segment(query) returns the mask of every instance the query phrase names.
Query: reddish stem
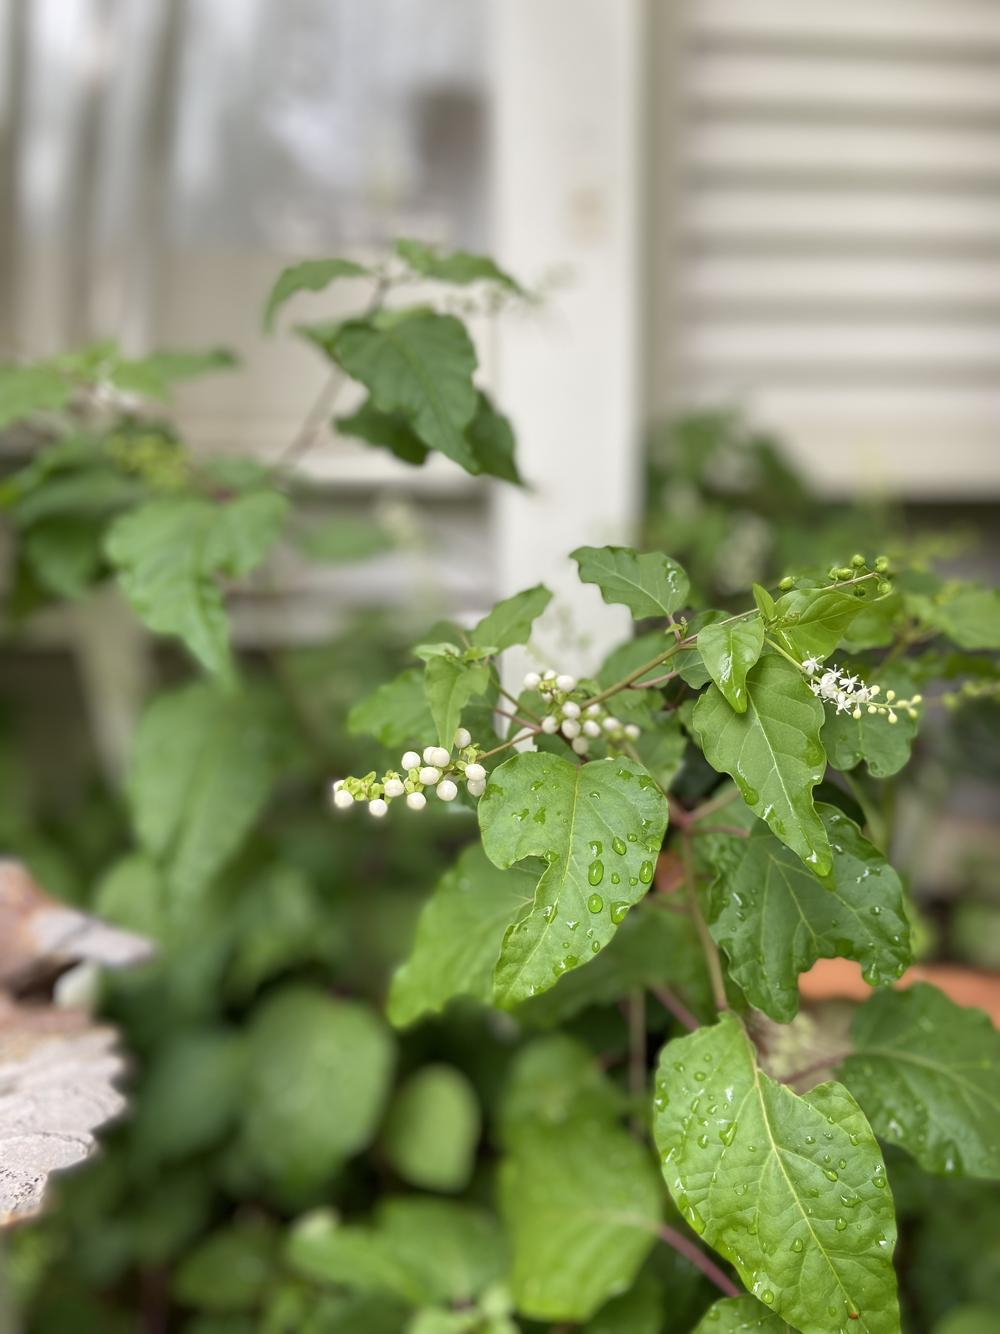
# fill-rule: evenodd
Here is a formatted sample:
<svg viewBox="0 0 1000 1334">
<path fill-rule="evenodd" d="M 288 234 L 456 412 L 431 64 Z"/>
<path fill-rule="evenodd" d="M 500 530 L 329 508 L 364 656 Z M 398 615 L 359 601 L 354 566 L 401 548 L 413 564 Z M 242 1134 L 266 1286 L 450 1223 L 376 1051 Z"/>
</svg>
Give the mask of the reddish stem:
<svg viewBox="0 0 1000 1334">
<path fill-rule="evenodd" d="M 740 1290 L 728 1277 L 697 1245 L 675 1229 L 666 1224 L 661 1224 L 656 1235 L 666 1244 L 670 1246 L 697 1268 L 727 1296 L 734 1297 L 740 1295 Z"/>
<path fill-rule="evenodd" d="M 659 1002 L 683 1027 L 692 1032 L 700 1027 L 698 1020 L 666 986 L 654 986 L 650 988 L 651 993 Z"/>
</svg>

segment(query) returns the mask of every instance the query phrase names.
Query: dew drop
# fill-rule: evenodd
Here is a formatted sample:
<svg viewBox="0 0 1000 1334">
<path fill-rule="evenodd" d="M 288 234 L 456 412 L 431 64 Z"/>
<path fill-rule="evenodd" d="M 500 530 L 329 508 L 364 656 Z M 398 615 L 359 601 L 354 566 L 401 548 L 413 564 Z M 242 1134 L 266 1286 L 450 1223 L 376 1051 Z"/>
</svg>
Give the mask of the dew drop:
<svg viewBox="0 0 1000 1334">
<path fill-rule="evenodd" d="M 603 863 L 598 859 L 590 863 L 588 870 L 588 877 L 589 883 L 593 886 L 597 886 L 603 881 L 604 869 Z"/>
<path fill-rule="evenodd" d="M 624 919 L 629 909 L 629 903 L 622 901 L 616 901 L 611 905 L 610 914 L 612 922 L 619 925 Z"/>
<path fill-rule="evenodd" d="M 804 1244 L 801 1238 L 796 1238 L 792 1243 L 791 1250 L 796 1253 L 801 1253 L 804 1248 Z"/>
<path fill-rule="evenodd" d="M 612 850 L 619 855 L 625 855 L 626 851 L 626 844 L 624 840 L 617 836 L 613 836 L 611 844 Z"/>
<path fill-rule="evenodd" d="M 612 884 L 617 885 L 621 883 L 621 875 L 617 872 L 612 872 L 610 878 Z"/>
<path fill-rule="evenodd" d="M 846 1230 L 847 1224 L 846 1219 L 841 1216 L 838 1216 L 835 1222 L 835 1228 L 838 1232 Z"/>
<path fill-rule="evenodd" d="M 733 1142 L 736 1135 L 738 1126 L 736 1121 L 726 1123 L 719 1129 L 719 1138 L 724 1145 L 728 1148 Z"/>
<path fill-rule="evenodd" d="M 645 884 L 649 884 L 653 878 L 654 869 L 652 861 L 644 861 L 641 865 L 639 871 L 639 880 Z"/>
<path fill-rule="evenodd" d="M 600 841 L 595 840 L 590 842 L 589 846 L 592 857 L 597 858 L 601 856 L 604 847 Z"/>
<path fill-rule="evenodd" d="M 555 917 L 556 909 L 556 904 L 550 904 L 545 907 L 542 914 L 543 920 L 547 923 L 551 923 Z"/>
<path fill-rule="evenodd" d="M 595 893 L 590 895 L 587 901 L 588 910 L 592 913 L 598 913 L 602 911 L 604 904 L 603 898 L 599 895 Z"/>
<path fill-rule="evenodd" d="M 839 1180 L 839 1175 L 837 1171 L 831 1168 L 824 1169 L 824 1176 L 831 1182 Z"/>
</svg>

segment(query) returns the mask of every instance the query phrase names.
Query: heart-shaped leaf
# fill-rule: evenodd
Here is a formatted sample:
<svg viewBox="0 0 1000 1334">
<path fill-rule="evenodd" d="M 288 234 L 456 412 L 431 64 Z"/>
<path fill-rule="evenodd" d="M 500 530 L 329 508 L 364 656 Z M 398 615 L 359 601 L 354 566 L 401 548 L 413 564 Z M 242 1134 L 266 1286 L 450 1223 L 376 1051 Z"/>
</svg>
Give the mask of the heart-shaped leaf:
<svg viewBox="0 0 1000 1334">
<path fill-rule="evenodd" d="M 698 632 L 697 646 L 709 675 L 734 710 L 743 714 L 747 708 L 746 675 L 759 659 L 764 644 L 764 626 L 759 616 L 722 624 L 708 624 Z"/>
</svg>

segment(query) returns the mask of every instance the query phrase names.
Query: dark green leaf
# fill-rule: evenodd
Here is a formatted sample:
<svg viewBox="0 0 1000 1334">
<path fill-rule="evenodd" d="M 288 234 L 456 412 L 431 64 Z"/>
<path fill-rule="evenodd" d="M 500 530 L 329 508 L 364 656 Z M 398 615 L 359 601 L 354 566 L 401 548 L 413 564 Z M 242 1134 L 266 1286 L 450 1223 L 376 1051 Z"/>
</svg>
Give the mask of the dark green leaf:
<svg viewBox="0 0 1000 1334">
<path fill-rule="evenodd" d="M 879 1136 L 909 1151 L 926 1171 L 1000 1179 L 1000 1035 L 982 1011 L 958 1006 L 937 989 L 922 982 L 904 991 L 877 994 L 858 1009 L 852 1025 L 853 1053 L 842 1065 L 841 1075 L 864 1108 Z"/>
<path fill-rule="evenodd" d="M 274 319 L 281 306 L 294 295 L 303 291 L 319 292 L 338 279 L 348 278 L 371 277 L 371 270 L 354 261 L 341 258 L 328 259 L 303 261 L 287 268 L 280 274 L 269 295 L 264 312 L 263 323 L 265 330 L 273 328 Z"/>
<path fill-rule="evenodd" d="M 843 957 L 858 960 L 870 985 L 890 984 L 910 962 L 909 930 L 899 878 L 883 856 L 863 838 L 856 825 L 833 806 L 817 806 L 833 848 L 832 871 L 821 880 L 805 867 L 801 860 L 761 825 L 753 832 L 733 873 L 721 877 L 714 885 L 712 933 L 730 961 L 729 973 L 752 1004 L 780 1022 L 789 1022 L 798 1010 L 798 977 L 820 958 Z"/>
<path fill-rule="evenodd" d="M 363 440 L 370 444 L 388 449 L 403 461 L 415 465 L 422 465 L 431 451 L 415 432 L 408 417 L 401 412 L 380 412 L 369 397 L 354 413 L 336 418 L 335 425 L 341 434 Z"/>
<path fill-rule="evenodd" d="M 515 438 L 508 418 L 497 410 L 484 392 L 479 390 L 477 408 L 474 416 L 466 429 L 466 438 L 478 465 L 476 472 L 497 477 L 503 480 L 520 485 L 522 481 L 515 460 Z"/>
<path fill-rule="evenodd" d="M 43 521 L 33 526 L 23 537 L 23 552 L 40 584 L 57 596 L 67 599 L 78 598 L 92 586 L 102 565 L 102 546 L 103 526 L 99 520 L 68 515 L 61 518 Z"/>
<path fill-rule="evenodd" d="M 608 546 L 604 547 L 580 547 L 570 554 L 579 566 L 579 576 L 582 582 L 598 584 L 605 602 L 626 604 L 636 619 L 655 617 L 670 617 L 685 604 L 689 594 L 689 580 L 680 565 L 669 557 L 659 552 L 640 554 L 630 548 Z"/>
<path fill-rule="evenodd" d="M 505 869 L 528 857 L 541 857 L 547 862 L 530 909 L 506 932 L 495 976 L 495 998 L 506 1006 L 550 988 L 565 973 L 590 961 L 612 938 L 629 907 L 646 894 L 667 823 L 667 802 L 646 771 L 628 759 L 604 760 L 580 766 L 551 754 L 532 752 L 516 755 L 494 770 L 478 808 L 484 850 L 495 864 Z"/>
<path fill-rule="evenodd" d="M 698 632 L 697 646 L 709 675 L 732 708 L 740 714 L 747 710 L 746 675 L 759 659 L 764 644 L 764 626 L 759 616 L 747 619 L 731 621 L 727 624 L 708 624 Z"/>
<path fill-rule="evenodd" d="M 735 714 L 715 685 L 700 698 L 693 713 L 693 726 L 706 758 L 715 770 L 731 774 L 748 806 L 769 824 L 774 834 L 821 876 L 829 872 L 832 862 L 829 840 L 814 806 L 812 790 L 824 777 L 826 758 L 819 734 L 825 718 L 823 705 L 810 691 L 801 673 L 782 657 L 773 654 L 763 657 L 747 676 L 748 709 L 744 714 Z"/>
<path fill-rule="evenodd" d="M 668 1188 L 687 1222 L 716 1250 L 734 1264 L 748 1290 L 803 1334 L 825 1334 L 849 1325 L 860 1334 L 898 1334 L 900 1325 L 892 1260 L 896 1231 L 893 1204 L 879 1147 L 863 1113 L 846 1089 L 835 1083 L 822 1084 L 801 1098 L 763 1073 L 741 1022 L 727 1013 L 715 1025 L 669 1043 L 662 1053 L 656 1082 L 654 1134 Z"/>
</svg>

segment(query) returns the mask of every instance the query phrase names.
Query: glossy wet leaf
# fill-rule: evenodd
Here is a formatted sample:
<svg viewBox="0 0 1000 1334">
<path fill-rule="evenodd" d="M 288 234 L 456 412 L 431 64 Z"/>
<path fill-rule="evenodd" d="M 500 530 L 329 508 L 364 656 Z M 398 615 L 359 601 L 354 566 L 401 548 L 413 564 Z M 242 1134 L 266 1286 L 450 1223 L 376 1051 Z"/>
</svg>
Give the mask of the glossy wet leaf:
<svg viewBox="0 0 1000 1334">
<path fill-rule="evenodd" d="M 670 557 L 658 552 L 638 553 L 633 549 L 619 546 L 591 547 L 583 546 L 570 553 L 578 565 L 581 582 L 597 584 L 605 602 L 626 604 L 636 619 L 670 616 L 684 606 L 689 594 L 689 580 L 682 567 Z"/>
<path fill-rule="evenodd" d="M 526 643 L 530 637 L 534 622 L 550 603 L 553 594 L 543 585 L 539 584 L 498 602 L 490 612 L 480 620 L 470 633 L 471 642 L 475 645 L 492 647 L 501 651 L 514 645 Z"/>
<path fill-rule="evenodd" d="M 748 1295 L 734 1298 L 724 1298 L 714 1303 L 698 1323 L 692 1334 L 794 1334 L 787 1323 L 754 1297 Z"/>
<path fill-rule="evenodd" d="M 478 1098 L 468 1078 L 453 1066 L 429 1064 L 418 1069 L 398 1090 L 389 1109 L 382 1137 L 382 1146 L 388 1161 L 403 1180 L 420 1189 L 451 1192 L 463 1190 L 471 1176 L 480 1130 L 481 1116 Z"/>
<path fill-rule="evenodd" d="M 741 858 L 733 870 L 717 879 L 712 892 L 712 934 L 729 959 L 729 973 L 751 1004 L 782 1023 L 792 1020 L 798 1009 L 798 977 L 820 958 L 843 957 L 858 960 L 870 985 L 891 984 L 911 961 L 909 928 L 899 877 L 881 854 L 862 835 L 856 825 L 834 806 L 817 806 L 830 839 L 833 859 L 831 874 L 819 879 L 800 859 L 760 824 L 744 845 Z"/>
<path fill-rule="evenodd" d="M 607 759 L 582 766 L 545 752 L 517 754 L 494 770 L 478 808 L 484 851 L 496 865 L 506 869 L 528 857 L 541 857 L 546 863 L 530 907 L 506 932 L 495 976 L 495 999 L 508 1006 L 550 988 L 563 974 L 590 961 L 611 940 L 629 908 L 647 893 L 667 822 L 667 802 L 646 771 L 629 759 Z"/>
<path fill-rule="evenodd" d="M 284 269 L 272 287 L 265 309 L 263 320 L 265 330 L 273 329 L 274 319 L 279 309 L 294 295 L 302 291 L 319 292 L 338 279 L 358 278 L 371 276 L 371 270 L 353 260 L 340 258 L 303 261 Z"/>
<path fill-rule="evenodd" d="M 531 1319 L 586 1321 L 608 1299 L 627 1290 L 653 1244 L 660 1219 L 660 1194 L 654 1165 L 646 1148 L 615 1123 L 577 1118 L 557 1126 L 526 1122 L 517 1132 L 499 1171 L 500 1205 L 512 1253 L 509 1279 L 518 1311 Z"/>
<path fill-rule="evenodd" d="M 198 661 L 211 672 L 228 679 L 232 673 L 227 617 L 219 577 L 240 578 L 259 564 L 280 533 L 289 506 L 286 498 L 275 491 L 259 491 L 219 504 L 198 498 L 178 496 L 153 500 L 118 517 L 105 538 L 105 553 L 118 572 L 121 589 L 141 620 L 154 632 L 179 637 Z"/>
<path fill-rule="evenodd" d="M 381 412 L 402 414 L 423 444 L 447 456 L 471 473 L 481 468 L 464 434 L 478 407 L 478 394 L 471 378 L 477 364 L 475 351 L 463 324 L 454 317 L 420 309 L 343 323 L 329 343 L 329 353 L 348 375 L 364 384 L 370 393 L 373 406 Z"/>
<path fill-rule="evenodd" d="M 825 1334 L 849 1325 L 860 1334 L 898 1334 L 900 1324 L 892 1257 L 896 1233 L 893 1203 L 879 1146 L 860 1108 L 842 1084 L 824 1083 L 801 1098 L 763 1073 L 741 1022 L 727 1013 L 715 1025 L 669 1043 L 661 1054 L 654 1096 L 654 1135 L 668 1188 L 685 1219 L 705 1241 L 735 1265 L 747 1289 L 802 1334 Z"/>
<path fill-rule="evenodd" d="M 345 1160 L 373 1142 L 385 1102 L 394 1064 L 394 1041 L 375 1010 L 358 1001 L 332 998 L 316 987 L 288 986 L 267 996 L 253 1012 L 247 1035 L 248 1074 L 243 1121 L 243 1145 L 258 1174 L 268 1183 L 291 1195 L 313 1193 L 327 1182 Z"/>
<path fill-rule="evenodd" d="M 425 670 L 424 683 L 425 693 L 437 734 L 438 744 L 450 750 L 466 704 L 473 698 L 484 693 L 490 686 L 489 666 L 483 661 L 468 663 L 450 653 L 430 657 Z"/>
<path fill-rule="evenodd" d="M 852 591 L 832 588 L 794 590 L 782 596 L 776 604 L 776 613 L 780 620 L 775 634 L 799 662 L 810 657 L 825 659 L 830 655 L 845 636 L 853 620 L 866 606 L 866 601 L 854 595 Z"/>
<path fill-rule="evenodd" d="M 754 617 L 722 624 L 708 624 L 698 632 L 697 646 L 709 675 L 732 708 L 739 713 L 745 713 L 747 706 L 746 675 L 759 659 L 764 644 L 764 627 L 761 618 Z"/>
<path fill-rule="evenodd" d="M 469 996 L 487 1004 L 492 998 L 493 972 L 506 931 L 531 902 L 538 875 L 523 869 L 500 870 L 489 861 L 478 843 L 466 849 L 438 884 L 422 910 L 411 953 L 393 977 L 386 1013 L 395 1026 L 406 1027 L 428 1013 L 439 1012 L 454 996 Z"/>
<path fill-rule="evenodd" d="M 853 1053 L 843 1064 L 839 1073 L 864 1108 L 879 1136 L 911 1153 L 926 1171 L 1000 1179 L 1000 1035 L 982 1011 L 958 1006 L 936 988 L 922 982 L 904 991 L 877 994 L 857 1010 L 852 1027 Z"/>
<path fill-rule="evenodd" d="M 815 809 L 812 790 L 824 777 L 826 757 L 819 735 L 824 721 L 824 706 L 812 695 L 801 673 L 782 657 L 772 654 L 763 657 L 747 676 L 748 707 L 745 714 L 736 714 L 716 686 L 712 685 L 698 701 L 693 714 L 693 727 L 707 760 L 718 772 L 730 773 L 753 812 L 768 823 L 773 833 L 819 874 L 827 874 L 831 865 L 831 853 L 826 831 Z"/>
<path fill-rule="evenodd" d="M 456 1202 L 417 1197 L 387 1199 L 377 1208 L 372 1224 L 341 1224 L 331 1212 L 321 1210 L 302 1218 L 293 1226 L 288 1245 L 288 1258 L 294 1268 L 313 1280 L 359 1291 L 392 1295 L 414 1306 L 470 1302 L 503 1275 L 505 1262 L 504 1241 L 495 1218 L 483 1209 Z"/>
</svg>

